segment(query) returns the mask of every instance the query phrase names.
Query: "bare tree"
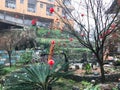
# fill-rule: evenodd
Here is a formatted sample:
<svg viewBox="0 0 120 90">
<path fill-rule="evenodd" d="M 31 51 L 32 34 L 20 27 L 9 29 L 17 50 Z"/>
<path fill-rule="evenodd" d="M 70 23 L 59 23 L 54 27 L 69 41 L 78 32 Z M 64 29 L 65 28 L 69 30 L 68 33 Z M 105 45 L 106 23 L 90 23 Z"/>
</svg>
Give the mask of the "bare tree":
<svg viewBox="0 0 120 90">
<path fill-rule="evenodd" d="M 105 0 L 77 0 L 77 3 L 74 2 L 75 9 L 72 14 L 71 11 L 71 10 L 67 4 L 63 2 L 67 1 L 67 3 L 71 3 L 71 0 L 56 0 L 56 1 L 61 8 L 63 13 L 66 18 L 66 19 L 58 13 L 55 11 L 54 10 L 54 14 L 58 15 L 62 22 L 64 23 L 65 27 L 64 29 L 76 37 L 80 44 L 81 44 L 92 51 L 96 57 L 97 59 L 98 64 L 99 62 L 101 73 L 101 78 L 102 76 L 101 82 L 104 82 L 105 80 L 104 68 L 103 65 L 104 65 L 103 60 L 103 56 L 106 49 L 106 45 L 105 43 L 107 39 L 113 31 L 115 31 L 118 25 L 119 20 L 118 22 L 117 18 L 118 14 L 120 8 L 117 2 L 117 0 L 114 1 L 115 4 L 113 5 L 116 5 L 116 9 L 117 8 L 115 13 L 114 16 L 106 13 L 109 4 L 111 3 L 107 4 L 103 2 Z M 79 33 L 76 33 L 76 29 L 71 23 L 69 19 L 69 18 L 73 20 L 77 26 L 77 28 L 79 31 Z M 64 3 L 61 3 L 62 2 Z"/>
<path fill-rule="evenodd" d="M 9 58 L 10 68 L 12 64 L 11 61 L 11 56 L 13 49 L 14 51 L 16 46 L 20 46 L 21 42 L 24 46 L 24 43 L 27 43 L 26 40 L 29 41 L 29 40 L 33 40 L 34 42 L 33 41 L 34 45 L 35 46 L 36 46 L 35 37 L 36 39 L 36 34 L 34 30 L 33 29 L 29 30 L 30 29 L 26 30 L 22 30 L 17 29 L 13 30 L 1 30 L 0 33 L 0 50 L 6 50 L 8 54 Z"/>
</svg>

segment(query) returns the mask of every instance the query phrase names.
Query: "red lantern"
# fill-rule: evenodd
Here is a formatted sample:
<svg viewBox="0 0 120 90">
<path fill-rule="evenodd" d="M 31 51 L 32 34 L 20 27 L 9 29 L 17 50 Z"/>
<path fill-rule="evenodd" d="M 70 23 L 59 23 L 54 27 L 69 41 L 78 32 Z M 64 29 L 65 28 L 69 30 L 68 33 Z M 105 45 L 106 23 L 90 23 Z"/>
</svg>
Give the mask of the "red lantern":
<svg viewBox="0 0 120 90">
<path fill-rule="evenodd" d="M 32 25 L 36 25 L 37 19 L 33 19 L 31 22 Z"/>
<path fill-rule="evenodd" d="M 82 18 L 84 15 L 85 14 L 81 14 Z"/>
<path fill-rule="evenodd" d="M 109 34 L 111 31 L 109 28 L 105 33 L 105 34 Z"/>
<path fill-rule="evenodd" d="M 48 64 L 51 66 L 53 66 L 55 62 L 53 61 L 55 60 L 50 59 L 49 61 L 48 59 Z"/>
<path fill-rule="evenodd" d="M 70 41 L 73 41 L 73 38 L 69 38 Z"/>
<path fill-rule="evenodd" d="M 49 12 L 50 10 L 50 13 L 52 13 L 54 12 L 54 8 L 50 8 Z"/>
<path fill-rule="evenodd" d="M 115 24 L 111 24 L 111 28 L 114 29 L 115 29 L 116 25 Z"/>
<path fill-rule="evenodd" d="M 105 37 L 102 35 L 100 35 L 99 38 L 102 39 Z"/>
<path fill-rule="evenodd" d="M 63 16 L 64 19 L 66 19 L 66 16 Z"/>
<path fill-rule="evenodd" d="M 55 44 L 55 41 L 53 40 L 52 39 L 51 44 Z"/>
<path fill-rule="evenodd" d="M 82 33 L 82 34 L 79 35 L 83 37 L 86 35 Z"/>
</svg>

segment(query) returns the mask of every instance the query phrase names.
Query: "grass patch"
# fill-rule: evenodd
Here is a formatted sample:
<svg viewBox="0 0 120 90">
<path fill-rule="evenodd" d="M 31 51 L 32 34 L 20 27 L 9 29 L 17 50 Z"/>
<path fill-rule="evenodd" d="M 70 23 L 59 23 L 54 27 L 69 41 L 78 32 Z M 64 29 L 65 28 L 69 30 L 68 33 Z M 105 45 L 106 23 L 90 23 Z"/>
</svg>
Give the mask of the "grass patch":
<svg viewBox="0 0 120 90">
<path fill-rule="evenodd" d="M 14 66 L 10 67 L 12 68 L 8 67 L 4 67 L 4 70 L 8 71 L 6 72 L 9 73 L 15 71 L 17 69 L 19 69 Z"/>
<path fill-rule="evenodd" d="M 81 82 L 79 82 L 73 81 L 75 80 L 60 78 L 62 79 L 59 79 L 53 87 L 53 90 L 71 90 L 73 86 L 76 86 L 80 88 L 80 90 L 83 90 L 83 86 L 82 86 Z"/>
</svg>

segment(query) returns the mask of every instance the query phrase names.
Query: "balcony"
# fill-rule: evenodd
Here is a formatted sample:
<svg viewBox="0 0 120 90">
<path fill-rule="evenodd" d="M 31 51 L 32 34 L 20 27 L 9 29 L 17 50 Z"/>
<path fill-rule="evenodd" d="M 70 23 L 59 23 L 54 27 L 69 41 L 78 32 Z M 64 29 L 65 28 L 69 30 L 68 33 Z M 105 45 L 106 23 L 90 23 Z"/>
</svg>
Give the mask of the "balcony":
<svg viewBox="0 0 120 90">
<path fill-rule="evenodd" d="M 27 8 L 28 12 L 31 12 L 35 13 L 37 11 L 33 8 L 28 8 L 28 10 Z"/>
<path fill-rule="evenodd" d="M 36 13 L 34 12 L 36 12 L 36 4 L 34 4 L 28 3 L 28 9 L 26 9 L 30 12 Z"/>
<path fill-rule="evenodd" d="M 5 7 L 15 9 L 16 8 L 16 4 L 12 3 L 6 3 Z"/>
</svg>

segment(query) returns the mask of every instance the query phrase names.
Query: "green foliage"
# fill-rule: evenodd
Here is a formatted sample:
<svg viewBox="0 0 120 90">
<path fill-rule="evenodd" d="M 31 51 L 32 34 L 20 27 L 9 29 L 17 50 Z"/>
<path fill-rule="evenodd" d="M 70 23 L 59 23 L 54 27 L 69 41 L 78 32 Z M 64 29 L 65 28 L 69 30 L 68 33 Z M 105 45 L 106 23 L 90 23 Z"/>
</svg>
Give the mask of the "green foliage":
<svg viewBox="0 0 120 90">
<path fill-rule="evenodd" d="M 101 90 L 99 85 L 94 85 L 89 82 L 85 81 L 82 81 L 81 84 L 83 85 L 84 89 L 85 90 Z M 86 86 L 87 86 L 87 87 L 86 88 Z"/>
<path fill-rule="evenodd" d="M 114 65 L 116 66 L 120 66 L 120 60 L 116 60 L 118 61 L 114 61 Z"/>
<path fill-rule="evenodd" d="M 118 90 L 118 88 L 114 88 L 116 87 L 112 88 L 112 90 Z"/>
<path fill-rule="evenodd" d="M 84 69 L 85 69 L 85 73 L 88 74 L 90 73 L 92 68 L 89 63 L 86 63 Z"/>
<path fill-rule="evenodd" d="M 43 28 L 41 28 L 37 31 L 37 35 L 38 37 L 51 38 L 60 38 L 61 37 L 61 33 L 60 30 L 51 30 Z"/>
<path fill-rule="evenodd" d="M 8 71 L 4 69 L 4 65 L 1 65 L 0 63 L 0 76 L 5 75 L 7 72 Z"/>
<path fill-rule="evenodd" d="M 97 85 L 93 86 L 92 84 L 88 86 L 87 87 L 87 88 L 83 90 L 101 90 L 99 85 Z"/>
<path fill-rule="evenodd" d="M 27 51 L 23 52 L 20 56 L 20 58 L 19 63 L 24 64 L 28 64 L 32 59 L 32 51 Z"/>
<path fill-rule="evenodd" d="M 52 66 L 54 67 L 50 67 L 48 64 L 44 63 L 43 63 L 32 65 L 29 66 L 24 68 L 20 71 L 22 73 L 18 73 L 10 74 L 12 75 L 8 78 L 7 78 L 5 82 L 6 90 L 21 90 L 22 87 L 22 90 L 35 90 L 37 89 L 48 90 L 48 87 L 51 87 L 56 81 L 57 80 L 61 77 L 65 76 L 71 73 L 69 72 L 64 72 L 65 66 L 68 64 L 62 64 L 58 61 L 56 61 L 54 65 Z"/>
</svg>

